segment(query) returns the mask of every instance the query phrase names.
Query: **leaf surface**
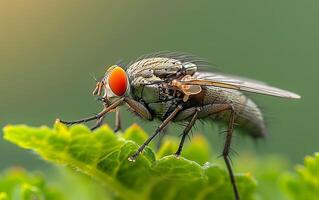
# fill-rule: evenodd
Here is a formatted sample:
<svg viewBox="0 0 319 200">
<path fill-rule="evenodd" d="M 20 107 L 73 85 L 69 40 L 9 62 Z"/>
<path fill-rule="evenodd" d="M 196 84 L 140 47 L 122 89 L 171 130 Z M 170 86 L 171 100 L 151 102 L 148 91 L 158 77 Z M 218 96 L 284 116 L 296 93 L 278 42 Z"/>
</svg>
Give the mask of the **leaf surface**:
<svg viewBox="0 0 319 200">
<path fill-rule="evenodd" d="M 228 175 L 226 171 L 214 164 L 204 162 L 210 157 L 208 144 L 203 137 L 195 138 L 195 142 L 185 147 L 185 158 L 181 157 L 177 158 L 170 154 L 175 150 L 178 143 L 176 140 L 166 140 L 156 155 L 152 149 L 148 148 L 141 154 L 135 162 L 128 161 L 128 157 L 134 153 L 142 142 L 147 138 L 147 134 L 138 126 L 134 125 L 129 128 L 122 134 L 115 134 L 106 124 L 92 133 L 85 125 L 76 125 L 69 128 L 59 123 L 52 129 L 45 127 L 36 128 L 23 125 L 10 126 L 4 127 L 4 138 L 9 141 L 16 144 L 21 147 L 32 150 L 39 154 L 43 159 L 54 163 L 67 165 L 80 171 L 100 181 L 106 189 L 112 191 L 117 199 L 216 199 L 233 199 L 233 194 Z M 236 177 L 241 197 L 246 200 L 255 199 L 256 181 L 248 174 L 237 174 Z"/>
</svg>

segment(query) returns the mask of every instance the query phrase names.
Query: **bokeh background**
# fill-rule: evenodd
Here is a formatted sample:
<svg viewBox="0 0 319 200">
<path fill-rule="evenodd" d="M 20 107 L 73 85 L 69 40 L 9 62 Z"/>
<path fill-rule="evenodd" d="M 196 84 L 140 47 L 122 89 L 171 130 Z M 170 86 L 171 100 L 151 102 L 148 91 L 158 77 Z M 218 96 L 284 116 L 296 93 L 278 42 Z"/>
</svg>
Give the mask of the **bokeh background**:
<svg viewBox="0 0 319 200">
<path fill-rule="evenodd" d="M 303 98 L 297 101 L 261 96 L 253 96 L 265 112 L 269 127 L 269 137 L 256 145 L 248 137 L 235 136 L 234 149 L 239 153 L 246 151 L 254 152 L 258 155 L 278 154 L 283 156 L 292 163 L 300 163 L 305 155 L 319 150 L 318 118 L 317 114 L 319 110 L 317 105 L 318 95 L 317 82 L 318 78 L 319 26 L 319 2 L 314 0 L 273 0 L 265 1 L 255 0 L 233 1 L 150 1 L 146 0 L 134 1 L 119 1 L 97 0 L 93 1 L 77 0 L 56 1 L 52 0 L 0 0 L 0 125 L 15 124 L 41 125 L 52 126 L 56 117 L 70 120 L 87 116 L 99 111 L 101 107 L 91 93 L 95 83 L 90 74 L 94 74 L 98 77 L 104 74 L 106 67 L 121 60 L 128 61 L 144 54 L 163 50 L 187 52 L 204 58 L 215 65 L 219 70 L 264 81 L 270 84 L 299 93 Z M 33 169 L 43 168 L 47 165 L 36 156 L 0 139 L 0 170 L 16 164 Z M 214 124 L 198 125 L 197 131 L 205 134 L 213 144 L 216 155 L 222 150 L 223 138 Z M 144 123 L 122 109 L 125 113 L 124 128 L 135 122 L 143 124 L 146 130 L 152 131 L 158 123 Z M 179 127 L 173 126 L 168 133 L 178 135 Z M 113 113 L 106 119 L 109 124 L 114 124 Z"/>
</svg>

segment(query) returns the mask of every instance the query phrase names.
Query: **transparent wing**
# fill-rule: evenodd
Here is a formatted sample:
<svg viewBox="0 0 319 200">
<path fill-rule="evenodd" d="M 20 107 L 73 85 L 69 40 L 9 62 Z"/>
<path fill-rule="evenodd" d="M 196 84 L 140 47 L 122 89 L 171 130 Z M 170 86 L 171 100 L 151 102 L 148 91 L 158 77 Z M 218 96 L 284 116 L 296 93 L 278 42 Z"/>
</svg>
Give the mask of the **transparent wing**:
<svg viewBox="0 0 319 200">
<path fill-rule="evenodd" d="M 262 82 L 234 76 L 219 73 L 201 72 L 197 72 L 193 75 L 193 79 L 183 81 L 182 79 L 180 82 L 185 85 L 201 85 L 218 87 L 238 90 L 268 95 L 287 98 L 295 99 L 299 99 L 300 97 L 299 95 L 289 91 L 270 86 Z"/>
</svg>

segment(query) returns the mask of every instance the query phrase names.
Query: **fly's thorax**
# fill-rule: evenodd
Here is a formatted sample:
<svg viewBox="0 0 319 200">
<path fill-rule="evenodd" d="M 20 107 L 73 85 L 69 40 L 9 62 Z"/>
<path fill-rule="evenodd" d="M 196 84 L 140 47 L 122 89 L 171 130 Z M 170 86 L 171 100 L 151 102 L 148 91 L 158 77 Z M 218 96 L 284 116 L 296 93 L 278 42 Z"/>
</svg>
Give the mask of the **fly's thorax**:
<svg viewBox="0 0 319 200">
<path fill-rule="evenodd" d="M 158 119 L 164 120 L 168 113 L 172 112 L 172 109 L 176 107 L 173 106 L 176 105 L 174 100 L 170 100 L 168 101 L 163 101 L 151 103 L 148 104 L 148 108 L 155 114 L 155 117 L 160 118 Z"/>
<path fill-rule="evenodd" d="M 133 98 L 136 100 L 141 100 L 147 104 L 148 103 L 156 102 L 160 101 L 160 88 L 156 85 L 133 85 L 131 89 L 131 93 Z"/>
<path fill-rule="evenodd" d="M 175 106 L 178 99 L 174 98 L 175 97 L 170 95 L 172 91 L 168 91 L 166 88 L 161 85 L 140 85 L 136 86 L 136 84 L 131 90 L 132 97 L 136 100 L 142 103 L 153 113 L 156 118 L 162 119 L 165 117 L 166 113 L 170 111 L 171 108 Z"/>
<path fill-rule="evenodd" d="M 181 61 L 177 59 L 164 57 L 153 57 L 139 60 L 128 66 L 127 72 L 131 85 L 132 92 L 132 96 L 137 99 L 143 99 L 147 103 L 151 103 L 161 101 L 164 96 L 165 99 L 165 92 L 162 92 L 163 86 L 162 88 L 161 83 L 166 83 L 172 80 L 177 78 L 181 78 L 186 75 L 192 75 L 197 71 L 197 67 L 194 63 Z"/>
<path fill-rule="evenodd" d="M 191 75 L 195 73 L 197 69 L 196 65 L 190 62 L 183 62 L 179 60 L 171 58 L 161 57 L 154 57 L 152 58 L 147 58 L 139 60 L 129 66 L 127 71 L 130 79 L 133 80 L 140 77 L 151 80 L 157 79 L 161 79 L 166 77 L 176 75 L 180 73 L 180 74 L 187 75 Z"/>
<path fill-rule="evenodd" d="M 138 77 L 149 78 L 153 76 L 159 77 L 160 76 L 166 74 L 171 74 L 175 73 L 181 69 L 183 64 L 179 61 L 174 59 L 158 57 L 153 57 L 155 58 L 148 58 L 140 60 L 136 62 L 129 66 L 128 71 L 129 77 L 134 79 L 134 78 Z"/>
</svg>

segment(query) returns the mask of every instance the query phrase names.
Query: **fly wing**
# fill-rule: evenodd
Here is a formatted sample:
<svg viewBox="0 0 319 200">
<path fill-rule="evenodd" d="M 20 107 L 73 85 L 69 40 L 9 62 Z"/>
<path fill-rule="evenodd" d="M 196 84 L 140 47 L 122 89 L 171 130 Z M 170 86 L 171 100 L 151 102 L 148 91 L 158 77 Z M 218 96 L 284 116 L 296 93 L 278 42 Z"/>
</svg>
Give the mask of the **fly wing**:
<svg viewBox="0 0 319 200">
<path fill-rule="evenodd" d="M 232 76 L 219 73 L 201 72 L 197 72 L 193 75 L 193 79 L 184 81 L 181 80 L 181 83 L 187 85 L 201 85 L 218 87 L 238 90 L 268 95 L 286 98 L 299 99 L 300 97 L 299 95 L 289 91 L 270 86 L 262 82 L 239 77 Z"/>
</svg>

